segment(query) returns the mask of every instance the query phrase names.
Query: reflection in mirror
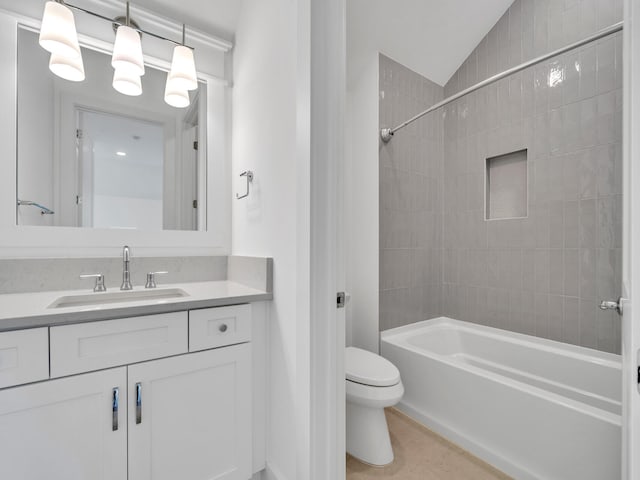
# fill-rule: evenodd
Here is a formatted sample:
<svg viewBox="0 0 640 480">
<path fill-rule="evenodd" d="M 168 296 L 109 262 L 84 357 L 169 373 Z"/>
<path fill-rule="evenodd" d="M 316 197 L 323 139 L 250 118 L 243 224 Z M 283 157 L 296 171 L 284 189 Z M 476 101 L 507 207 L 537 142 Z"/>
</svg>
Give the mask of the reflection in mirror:
<svg viewBox="0 0 640 480">
<path fill-rule="evenodd" d="M 78 209 L 81 225 L 105 228 L 116 226 L 124 228 L 162 229 L 163 223 L 162 207 L 163 147 L 163 129 L 162 124 L 100 112 L 78 110 L 79 135 L 78 142 L 78 160 L 82 206 Z"/>
<path fill-rule="evenodd" d="M 17 224 L 24 225 L 135 229 L 148 230 L 206 230 L 199 220 L 206 217 L 197 210 L 205 205 L 206 193 L 198 190 L 198 177 L 206 175 L 204 152 L 198 152 L 199 136 L 206 133 L 206 86 L 201 83 L 197 91 L 191 92 L 191 105 L 183 109 L 174 108 L 164 103 L 165 72 L 148 66 L 142 80 L 144 93 L 137 97 L 123 96 L 112 88 L 111 56 L 82 47 L 86 80 L 80 83 L 66 81 L 52 74 L 48 68 L 49 54 L 38 45 L 38 34 L 23 28 L 18 29 L 18 91 L 17 204 Z M 55 212 L 48 214 L 28 201 L 34 202 Z"/>
</svg>

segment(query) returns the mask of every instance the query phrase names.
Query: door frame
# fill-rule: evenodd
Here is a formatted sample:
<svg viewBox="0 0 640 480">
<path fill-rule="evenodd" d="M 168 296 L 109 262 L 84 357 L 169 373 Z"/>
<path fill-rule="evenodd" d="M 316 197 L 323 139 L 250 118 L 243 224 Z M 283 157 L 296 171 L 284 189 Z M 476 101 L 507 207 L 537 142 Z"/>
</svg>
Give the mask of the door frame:
<svg viewBox="0 0 640 480">
<path fill-rule="evenodd" d="M 345 406 L 345 315 L 344 308 L 338 309 L 336 293 L 345 289 L 345 264 L 343 199 L 345 155 L 346 77 L 346 0 L 325 0 L 321 2 L 302 0 L 299 4 L 299 29 L 308 31 L 305 39 L 301 39 L 300 48 L 309 52 L 309 132 L 310 158 L 308 174 L 309 183 L 310 253 L 309 260 L 310 317 L 309 330 L 304 333 L 309 341 L 310 380 L 309 391 L 309 459 L 299 459 L 297 479 L 327 480 L 344 480 L 346 473 Z"/>
<path fill-rule="evenodd" d="M 640 448 L 640 398 L 637 381 L 638 353 L 640 349 L 640 322 L 632 305 L 640 296 L 640 216 L 640 136 L 634 133 L 640 129 L 640 61 L 635 60 L 640 54 L 640 28 L 635 28 L 640 22 L 640 6 L 636 0 L 624 0 L 624 22 L 623 45 L 624 54 L 623 115 L 623 273 L 621 294 L 623 298 L 622 337 L 622 364 L 623 368 L 622 383 L 623 400 L 622 445 L 622 465 L 623 479 L 630 480 L 640 479 L 640 455 L 636 454 Z"/>
</svg>

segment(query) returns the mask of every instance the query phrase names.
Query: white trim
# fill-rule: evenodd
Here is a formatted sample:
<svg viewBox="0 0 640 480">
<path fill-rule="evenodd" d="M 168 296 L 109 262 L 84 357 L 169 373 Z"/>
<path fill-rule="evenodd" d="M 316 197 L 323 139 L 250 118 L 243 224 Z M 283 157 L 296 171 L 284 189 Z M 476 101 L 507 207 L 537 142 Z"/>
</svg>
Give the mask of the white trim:
<svg viewBox="0 0 640 480">
<path fill-rule="evenodd" d="M 311 168 L 311 142 L 312 134 L 311 109 L 311 4 L 314 0 L 298 0 L 292 4 L 298 6 L 295 19 L 297 24 L 296 81 L 296 221 L 297 246 L 296 259 L 296 312 L 298 318 L 296 332 L 296 378 L 294 398 L 296 421 L 296 480 L 311 480 L 311 461 L 313 438 L 311 413 L 312 407 L 312 392 L 315 387 L 322 385 L 322 379 L 315 376 L 311 366 L 311 353 L 313 346 L 311 335 L 312 282 L 311 259 L 311 243 L 313 238 L 310 200 L 312 187 Z"/>
<path fill-rule="evenodd" d="M 147 9 L 141 7 L 134 3 L 131 6 L 131 14 L 141 26 L 142 29 L 179 41 L 182 35 L 182 25 L 176 21 L 158 15 Z M 77 5 L 105 16 L 114 16 L 122 15 L 125 8 L 126 2 L 118 0 L 71 0 L 69 3 Z M 228 52 L 233 48 L 233 44 L 226 40 L 197 30 L 187 25 L 187 45 L 201 44 L 223 52 Z"/>
<path fill-rule="evenodd" d="M 622 296 L 626 298 L 623 302 L 622 333 L 622 363 L 623 369 L 622 382 L 623 398 L 622 447 L 622 471 L 624 480 L 635 480 L 640 478 L 640 457 L 637 452 L 640 447 L 640 396 L 638 392 L 637 377 L 638 353 L 640 349 L 640 321 L 632 302 L 636 303 L 640 297 L 640 138 L 636 133 L 640 127 L 640 63 L 637 59 L 640 52 L 640 29 L 635 27 L 640 24 L 640 9 L 636 0 L 625 0 L 624 5 L 623 61 L 624 65 L 623 102 L 624 115 L 623 122 L 623 260 Z"/>
<path fill-rule="evenodd" d="M 309 467 L 311 480 L 340 480 L 345 478 L 345 378 L 344 363 L 345 341 L 345 310 L 336 308 L 336 293 L 345 289 L 343 206 L 344 201 L 342 180 L 345 162 L 346 69 L 346 0 L 327 0 L 323 2 L 310 2 L 311 28 L 310 48 L 311 56 L 311 102 L 310 223 L 311 239 L 310 262 L 310 365 L 311 387 L 310 397 L 311 437 Z"/>
</svg>

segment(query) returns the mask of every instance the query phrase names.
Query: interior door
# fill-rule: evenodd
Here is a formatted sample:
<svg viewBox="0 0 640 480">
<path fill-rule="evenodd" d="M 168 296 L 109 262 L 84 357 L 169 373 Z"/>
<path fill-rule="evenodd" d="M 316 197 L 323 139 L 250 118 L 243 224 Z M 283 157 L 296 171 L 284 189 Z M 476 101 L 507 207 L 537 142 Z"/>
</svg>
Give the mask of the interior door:
<svg viewBox="0 0 640 480">
<path fill-rule="evenodd" d="M 246 480 L 251 477 L 251 427 L 250 348 L 249 343 L 153 361 L 130 366 L 128 372 L 130 393 L 129 401 L 129 480 Z"/>
<path fill-rule="evenodd" d="M 640 5 L 634 0 L 625 0 L 624 25 L 624 106 L 623 139 L 624 152 L 623 183 L 623 245 L 622 314 L 623 408 L 623 450 L 622 459 L 624 480 L 640 480 L 640 401 L 638 364 L 640 366 L 640 324 L 636 310 L 633 305 L 640 296 L 640 137 L 637 132 L 640 128 L 640 62 L 637 57 L 640 53 Z"/>
<path fill-rule="evenodd" d="M 77 109 L 78 127 L 76 131 L 77 149 L 77 172 L 78 184 L 76 197 L 77 219 L 76 226 L 93 227 L 93 208 L 94 186 L 94 147 L 91 132 L 85 128 L 84 115 L 87 113 L 82 110 Z"/>
<path fill-rule="evenodd" d="M 0 478 L 20 480 L 127 480 L 126 385 L 126 367 L 114 369 L 8 389 L 0 391 Z M 114 388 L 122 401 L 114 405 Z"/>
</svg>

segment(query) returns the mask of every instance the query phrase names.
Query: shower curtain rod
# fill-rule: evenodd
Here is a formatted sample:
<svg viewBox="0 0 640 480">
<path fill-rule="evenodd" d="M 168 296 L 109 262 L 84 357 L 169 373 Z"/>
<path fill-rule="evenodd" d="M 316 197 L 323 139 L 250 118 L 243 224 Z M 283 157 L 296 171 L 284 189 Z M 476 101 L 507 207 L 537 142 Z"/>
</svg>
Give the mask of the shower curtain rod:
<svg viewBox="0 0 640 480">
<path fill-rule="evenodd" d="M 618 22 L 584 39 L 538 57 L 511 68 L 486 79 L 451 96 L 430 107 L 426 110 L 393 128 L 383 128 L 380 132 L 380 137 L 385 144 L 390 141 L 395 133 L 410 124 L 428 114 L 454 101 L 479 89 L 496 82 L 506 77 L 542 62 L 556 56 L 618 32 L 623 29 L 623 22 Z"/>
</svg>

